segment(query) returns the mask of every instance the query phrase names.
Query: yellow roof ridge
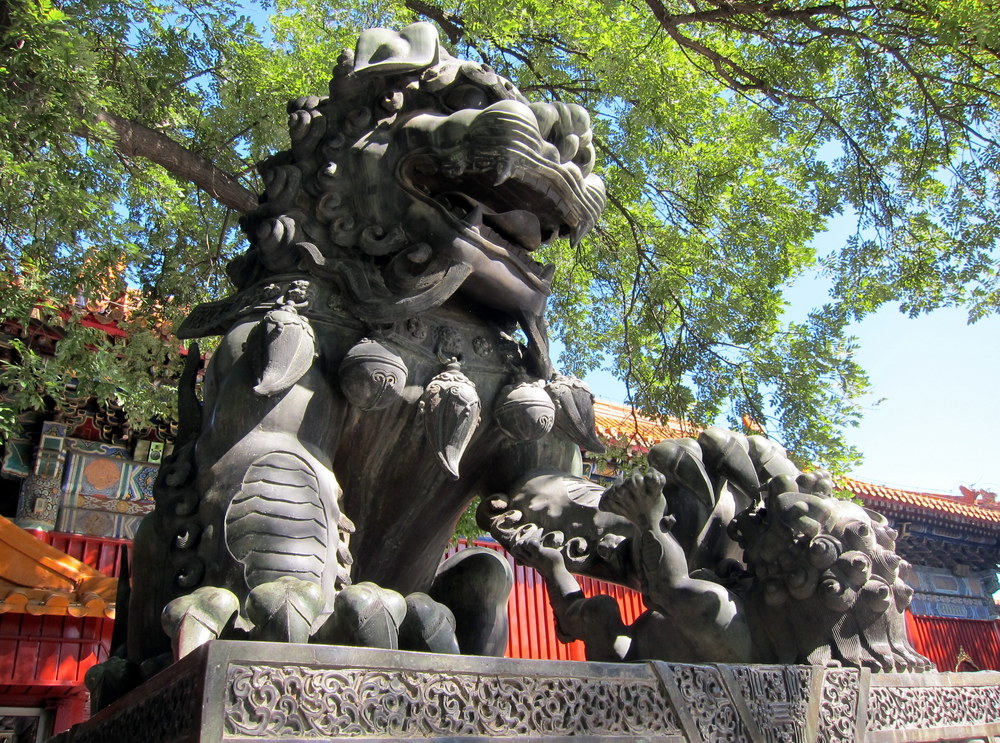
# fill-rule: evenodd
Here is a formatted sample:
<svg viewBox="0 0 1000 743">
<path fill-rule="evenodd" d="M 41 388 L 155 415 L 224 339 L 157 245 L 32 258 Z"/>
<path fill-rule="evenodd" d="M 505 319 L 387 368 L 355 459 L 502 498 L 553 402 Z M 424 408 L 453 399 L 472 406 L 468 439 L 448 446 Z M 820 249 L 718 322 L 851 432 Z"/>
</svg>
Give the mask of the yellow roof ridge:
<svg viewBox="0 0 1000 743">
<path fill-rule="evenodd" d="M 0 516 L 0 612 L 18 612 L 39 615 L 60 615 L 114 617 L 118 579 L 106 575 L 71 556 L 39 540 L 6 518 Z"/>
<path fill-rule="evenodd" d="M 6 518 L 0 516 L 0 547 L 5 553 L 6 559 L 0 561 L 0 577 L 12 583 L 32 588 L 43 588 L 67 590 L 76 590 L 88 579 L 104 577 L 102 573 L 60 550 L 42 542 Z"/>
</svg>

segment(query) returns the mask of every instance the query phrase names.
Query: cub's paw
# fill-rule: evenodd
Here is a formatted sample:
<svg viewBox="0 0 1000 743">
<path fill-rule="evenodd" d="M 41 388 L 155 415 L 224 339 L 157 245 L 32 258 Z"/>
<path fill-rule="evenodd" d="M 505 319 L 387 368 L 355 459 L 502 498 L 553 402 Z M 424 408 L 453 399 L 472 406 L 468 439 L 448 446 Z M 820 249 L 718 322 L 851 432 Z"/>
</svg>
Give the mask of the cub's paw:
<svg viewBox="0 0 1000 743">
<path fill-rule="evenodd" d="M 660 524 L 666 507 L 666 500 L 663 494 L 666 478 L 658 470 L 650 469 L 645 474 L 637 473 L 610 486 L 603 494 L 600 501 L 600 509 L 625 517 L 638 527 L 645 529 Z"/>
</svg>

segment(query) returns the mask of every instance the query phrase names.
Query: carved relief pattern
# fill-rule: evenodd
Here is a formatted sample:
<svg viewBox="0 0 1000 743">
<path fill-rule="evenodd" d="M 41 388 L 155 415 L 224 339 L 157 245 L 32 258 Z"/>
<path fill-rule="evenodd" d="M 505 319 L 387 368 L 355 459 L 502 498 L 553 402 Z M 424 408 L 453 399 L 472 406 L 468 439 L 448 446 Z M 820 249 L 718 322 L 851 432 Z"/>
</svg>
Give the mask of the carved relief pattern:
<svg viewBox="0 0 1000 743">
<path fill-rule="evenodd" d="M 860 688 L 859 683 L 859 671 L 855 669 L 826 669 L 822 691 L 819 727 L 816 743 L 833 743 L 837 741 L 854 741 Z"/>
<path fill-rule="evenodd" d="M 965 726 L 997 722 L 997 711 L 1000 707 L 1000 686 L 934 687 L 886 687 L 872 687 L 870 693 L 868 731 L 872 731 Z"/>
<path fill-rule="evenodd" d="M 681 730 L 672 711 L 663 701 L 658 685 L 651 679 L 589 679 L 565 677 L 481 676 L 473 674 L 367 669 L 330 669 L 295 666 L 244 666 L 232 664 L 228 673 L 225 733 L 249 737 L 321 739 L 338 736 L 364 737 L 483 736 L 509 737 L 586 734 L 590 735 L 675 734 Z"/>
<path fill-rule="evenodd" d="M 698 728 L 703 740 L 709 741 L 722 740 L 736 741 L 748 739 L 736 709 L 726 693 L 724 683 L 717 669 L 703 666 L 671 665 L 672 670 L 679 689 Z"/>
<path fill-rule="evenodd" d="M 234 296 L 217 301 L 196 306 L 182 324 L 179 332 L 181 337 L 192 338 L 218 333 L 237 317 L 253 313 L 261 313 L 284 306 L 286 301 L 303 308 L 310 303 L 317 289 L 307 281 L 299 279 L 290 279 L 283 281 L 255 285 Z"/>
<path fill-rule="evenodd" d="M 768 743 L 804 743 L 808 701 L 808 690 L 811 671 L 804 668 L 769 666 L 747 667 L 732 667 L 732 672 L 738 683 L 744 699 L 759 729 Z"/>
<path fill-rule="evenodd" d="M 461 357 L 464 349 L 464 339 L 459 331 L 455 328 L 447 326 L 441 326 L 437 328 L 436 335 L 437 344 L 436 351 L 444 357 Z"/>
<path fill-rule="evenodd" d="M 427 324 L 419 318 L 409 318 L 406 322 L 406 328 L 413 337 L 419 340 L 425 339 L 428 335 L 428 331 Z"/>
<path fill-rule="evenodd" d="M 485 337 L 480 336 L 473 339 L 472 346 L 473 344 L 473 349 L 478 356 L 483 357 L 489 357 L 492 353 L 493 350 L 491 341 Z"/>
</svg>

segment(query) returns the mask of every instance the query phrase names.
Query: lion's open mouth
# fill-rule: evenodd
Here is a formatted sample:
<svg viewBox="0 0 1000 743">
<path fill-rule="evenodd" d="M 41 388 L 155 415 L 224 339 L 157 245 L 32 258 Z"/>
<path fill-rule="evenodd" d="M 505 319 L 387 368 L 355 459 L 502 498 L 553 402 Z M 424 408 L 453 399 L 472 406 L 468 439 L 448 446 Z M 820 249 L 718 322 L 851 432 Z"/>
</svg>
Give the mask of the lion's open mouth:
<svg viewBox="0 0 1000 743">
<path fill-rule="evenodd" d="M 566 168 L 538 157 L 529 157 L 517 151 L 508 150 L 501 155 L 475 157 L 437 156 L 427 153 L 410 157 L 401 170 L 403 183 L 424 201 L 430 201 L 458 233 L 484 251 L 501 258 L 510 258 L 524 271 L 547 285 L 551 279 L 555 266 L 542 264 L 533 259 L 532 252 L 556 237 L 568 237 L 575 242 L 593 227 L 597 212 L 580 197 L 582 177 Z"/>
<path fill-rule="evenodd" d="M 530 254 L 544 243 L 558 235 L 559 228 L 545 223 L 536 213 L 523 209 L 512 209 L 500 211 L 466 193 L 455 191 L 443 193 L 434 199 L 457 221 L 463 233 L 468 237 L 477 235 L 491 246 L 498 247 L 517 257 L 523 264 L 539 268 L 541 278 L 546 281 L 550 279 L 554 268 L 551 264 L 543 265 L 533 259 Z"/>
</svg>

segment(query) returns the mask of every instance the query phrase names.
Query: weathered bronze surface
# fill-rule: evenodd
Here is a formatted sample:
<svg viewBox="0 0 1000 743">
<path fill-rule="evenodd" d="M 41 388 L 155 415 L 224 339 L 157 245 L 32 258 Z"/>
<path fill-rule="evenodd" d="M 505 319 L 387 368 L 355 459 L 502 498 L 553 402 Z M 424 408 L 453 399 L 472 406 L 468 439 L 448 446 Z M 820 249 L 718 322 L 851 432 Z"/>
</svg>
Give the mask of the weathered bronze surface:
<svg viewBox="0 0 1000 743">
<path fill-rule="evenodd" d="M 180 328 L 181 337 L 224 336 L 205 373 L 203 402 L 193 396 L 193 366 L 181 394 L 181 437 L 156 486 L 156 510 L 144 523 L 136 541 L 125 665 L 109 664 L 91 675 L 103 701 L 134 682 L 136 663 L 148 675 L 213 638 L 243 638 L 491 654 L 503 653 L 511 572 L 506 560 L 488 549 L 440 564 L 457 519 L 476 495 L 509 490 L 517 480 L 543 464 L 570 473 L 583 445 L 595 446 L 591 392 L 580 382 L 552 374 L 543 315 L 553 268 L 534 261 L 531 252 L 554 237 L 578 240 L 594 225 L 604 205 L 604 187 L 592 171 L 594 158 L 588 114 L 574 104 L 530 103 L 507 81 L 483 65 L 453 58 L 440 45 L 434 27 L 420 22 L 398 32 L 370 29 L 337 62 L 328 97 L 305 97 L 289 103 L 290 148 L 259 165 L 267 191 L 243 224 L 251 247 L 228 267 L 237 292 L 222 301 L 196 308 Z"/>
<path fill-rule="evenodd" d="M 97 716 L 54 739 L 53 743 L 104 743 L 110 740 L 149 743 L 220 743 L 255 740 L 294 743 L 348 740 L 392 740 L 647 741 L 702 743 L 709 741 L 750 741 L 754 743 L 903 743 L 907 741 L 994 741 L 1000 734 L 1000 673 L 870 674 L 866 669 L 779 665 L 722 665 L 652 662 L 623 664 L 516 660 L 307 645 L 212 641 Z"/>
<path fill-rule="evenodd" d="M 686 662 L 777 663 L 862 667 L 875 671 L 917 672 L 933 669 L 929 661 L 909 646 L 903 617 L 913 593 L 902 578 L 909 566 L 894 553 L 896 533 L 881 515 L 833 496 L 834 483 L 827 471 L 799 472 L 779 446 L 764 438 L 711 427 L 698 437 L 665 441 L 649 450 L 649 472 L 635 474 L 605 489 L 585 480 L 556 472 L 535 473 L 507 495 L 500 493 L 480 503 L 478 520 L 519 559 L 544 575 L 560 632 L 569 639 L 584 639 L 589 659 L 603 661 L 654 659 Z M 587 574 L 640 589 L 648 609 L 630 626 L 624 625 L 616 602 L 608 596 L 585 597 L 572 573 Z"/>
<path fill-rule="evenodd" d="M 558 236 L 577 241 L 595 224 L 606 198 L 596 175 L 588 114 L 574 104 L 532 103 L 485 65 L 451 58 L 429 24 L 417 23 L 398 32 L 370 29 L 337 62 L 328 97 L 303 97 L 288 104 L 291 147 L 259 165 L 267 191 L 242 223 L 251 247 L 228 266 L 236 293 L 194 310 L 179 330 L 182 337 L 224 336 L 205 373 L 202 401 L 195 398 L 196 346 L 182 384 L 180 434 L 155 486 L 156 506 L 136 538 L 126 649 L 120 657 L 93 670 L 88 679 L 98 707 L 213 639 L 276 641 L 494 655 L 503 653 L 511 572 L 506 560 L 491 550 L 472 550 L 440 563 L 458 517 L 476 496 L 484 496 L 481 520 L 514 554 L 546 575 L 562 634 L 585 639 L 593 659 L 842 664 L 881 670 L 922 670 L 928 664 L 906 644 L 901 615 L 909 600 L 891 530 L 879 516 L 831 498 L 832 484 L 823 473 L 802 474 L 769 442 L 717 429 L 653 448 L 650 471 L 605 490 L 579 477 L 580 447 L 597 450 L 591 391 L 580 381 L 555 374 L 549 360 L 544 311 L 553 269 L 532 259 L 532 250 Z M 642 590 L 650 610 L 628 628 L 608 597 L 583 598 L 573 573 L 614 580 Z"/>
</svg>

